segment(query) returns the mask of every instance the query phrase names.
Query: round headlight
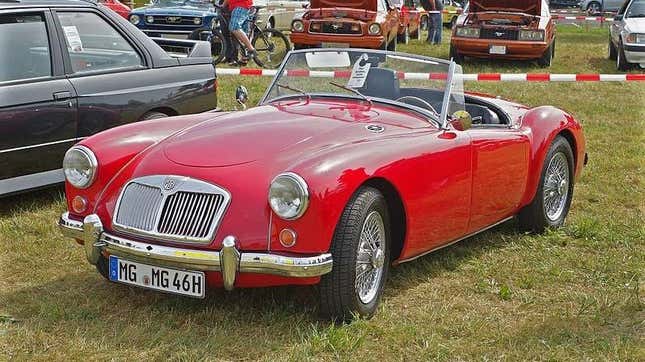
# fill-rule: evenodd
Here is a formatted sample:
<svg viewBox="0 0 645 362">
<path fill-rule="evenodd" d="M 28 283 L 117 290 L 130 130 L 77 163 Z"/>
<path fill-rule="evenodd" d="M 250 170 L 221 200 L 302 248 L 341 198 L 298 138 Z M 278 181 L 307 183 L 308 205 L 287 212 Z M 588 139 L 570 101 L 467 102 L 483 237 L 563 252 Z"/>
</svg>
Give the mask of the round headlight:
<svg viewBox="0 0 645 362">
<path fill-rule="evenodd" d="M 304 31 L 304 23 L 300 20 L 294 20 L 292 24 L 292 31 L 296 32 L 300 32 Z"/>
<path fill-rule="evenodd" d="M 147 22 L 150 23 L 154 23 L 154 17 L 152 16 L 147 16 L 146 19 Z"/>
<path fill-rule="evenodd" d="M 369 26 L 368 30 L 371 35 L 377 35 L 381 32 L 381 28 L 379 24 L 377 23 L 373 23 Z"/>
<path fill-rule="evenodd" d="M 135 25 L 139 23 L 140 21 L 140 17 L 138 15 L 134 14 L 129 17 L 130 22 Z"/>
<path fill-rule="evenodd" d="M 279 175 L 272 180 L 270 188 L 268 199 L 270 205 L 273 211 L 280 217 L 287 220 L 293 220 L 302 216 L 308 207 L 309 199 L 308 187 L 304 179 L 295 173 L 288 172 Z"/>
<path fill-rule="evenodd" d="M 200 17 L 195 17 L 193 20 L 193 22 L 196 26 L 197 25 L 201 24 L 202 20 Z"/>
<path fill-rule="evenodd" d="M 91 150 L 84 146 L 75 146 L 68 150 L 64 157 L 63 168 L 66 180 L 73 186 L 80 189 L 84 189 L 90 186 L 96 177 L 98 162 L 95 156 Z"/>
</svg>

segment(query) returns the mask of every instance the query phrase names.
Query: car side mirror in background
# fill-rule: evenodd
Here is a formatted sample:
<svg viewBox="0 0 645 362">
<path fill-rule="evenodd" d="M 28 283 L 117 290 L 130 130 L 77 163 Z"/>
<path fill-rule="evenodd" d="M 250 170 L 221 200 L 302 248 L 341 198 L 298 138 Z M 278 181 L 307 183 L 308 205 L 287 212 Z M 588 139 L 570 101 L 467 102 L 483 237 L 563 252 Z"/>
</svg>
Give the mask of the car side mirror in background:
<svg viewBox="0 0 645 362">
<path fill-rule="evenodd" d="M 465 131 L 471 128 L 473 123 L 472 117 L 469 112 L 463 110 L 459 110 L 461 111 L 457 111 L 452 115 L 450 123 L 455 129 L 461 131 Z"/>
<path fill-rule="evenodd" d="M 614 17 L 614 21 L 622 21 L 623 19 L 623 15 L 619 14 L 620 15 L 617 15 Z"/>
<path fill-rule="evenodd" d="M 246 87 L 239 85 L 236 90 L 235 97 L 237 102 L 241 107 L 243 111 L 247 108 L 246 104 L 248 101 L 248 91 Z"/>
</svg>

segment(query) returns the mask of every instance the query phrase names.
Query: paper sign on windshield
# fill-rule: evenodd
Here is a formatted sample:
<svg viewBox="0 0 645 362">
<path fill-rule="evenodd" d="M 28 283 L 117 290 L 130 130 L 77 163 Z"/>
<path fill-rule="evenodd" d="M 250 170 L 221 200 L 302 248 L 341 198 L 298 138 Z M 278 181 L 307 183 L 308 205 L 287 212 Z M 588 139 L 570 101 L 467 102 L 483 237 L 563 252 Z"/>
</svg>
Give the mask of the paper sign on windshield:
<svg viewBox="0 0 645 362">
<path fill-rule="evenodd" d="M 368 58 L 367 54 L 363 54 L 355 63 L 352 71 L 350 79 L 348 80 L 347 87 L 354 88 L 362 88 L 364 85 L 369 72 L 371 67 L 371 63 L 367 62 Z"/>
<path fill-rule="evenodd" d="M 83 47 L 82 42 L 78 31 L 75 26 L 63 26 L 64 33 L 68 44 L 72 52 L 83 52 Z"/>
</svg>

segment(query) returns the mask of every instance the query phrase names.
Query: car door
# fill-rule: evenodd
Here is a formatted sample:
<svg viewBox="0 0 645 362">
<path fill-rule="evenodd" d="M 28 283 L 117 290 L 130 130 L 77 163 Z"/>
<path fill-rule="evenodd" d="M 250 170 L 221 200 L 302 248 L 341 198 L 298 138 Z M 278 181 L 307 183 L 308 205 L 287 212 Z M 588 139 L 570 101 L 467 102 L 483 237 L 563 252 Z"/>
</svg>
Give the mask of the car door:
<svg viewBox="0 0 645 362">
<path fill-rule="evenodd" d="M 128 35 L 119 30 L 110 19 L 100 12 L 89 9 L 56 9 L 53 14 L 58 26 L 59 37 L 63 39 L 62 44 L 65 66 L 68 77 L 78 95 L 78 137 L 85 137 L 106 129 L 139 120 L 148 104 L 159 102 L 160 95 L 154 92 L 159 88 L 153 86 L 164 80 L 159 73 L 148 69 L 143 52 Z"/>
<path fill-rule="evenodd" d="M 624 5 L 621 7 L 616 15 L 617 17 L 620 16 L 620 20 L 617 21 L 615 20 L 612 22 L 610 30 L 610 36 L 613 43 L 617 48 L 620 43 L 620 34 L 622 33 L 625 23 L 623 18 L 626 12 L 629 1 L 626 1 Z"/>
<path fill-rule="evenodd" d="M 604 0 L 604 6 L 603 10 L 608 11 L 617 11 L 621 8 L 623 4 L 629 2 L 628 0 L 627 1 L 623 0 Z"/>
<path fill-rule="evenodd" d="M 469 225 L 469 233 L 480 230 L 514 214 L 524 194 L 528 172 L 530 146 L 528 136 L 516 129 L 503 125 L 478 125 L 467 131 L 471 135 L 473 155 L 473 179 L 471 209 L 471 215 Z"/>
<path fill-rule="evenodd" d="M 76 142 L 77 118 L 77 104 L 75 92 L 70 82 L 64 77 L 61 54 L 56 33 L 53 28 L 51 13 L 48 9 L 19 10 L 0 11 L 0 195 L 63 181 L 61 166 L 64 154 L 68 148 Z"/>
</svg>

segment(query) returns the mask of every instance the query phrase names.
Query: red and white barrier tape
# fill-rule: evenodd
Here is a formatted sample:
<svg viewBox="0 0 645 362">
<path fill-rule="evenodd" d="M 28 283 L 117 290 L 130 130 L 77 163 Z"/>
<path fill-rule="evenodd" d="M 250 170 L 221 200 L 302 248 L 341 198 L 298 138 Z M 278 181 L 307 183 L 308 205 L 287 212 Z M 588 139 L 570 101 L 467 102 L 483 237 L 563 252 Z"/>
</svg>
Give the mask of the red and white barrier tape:
<svg viewBox="0 0 645 362">
<path fill-rule="evenodd" d="M 460 74 L 462 80 L 467 81 L 527 82 L 628 82 L 645 81 L 645 74 L 560 74 L 538 73 L 509 74 L 495 73 L 483 73 L 479 74 Z M 292 69 L 287 71 L 287 76 L 298 77 L 325 78 L 348 78 L 352 75 L 350 71 L 314 71 L 303 69 Z M 236 69 L 228 68 L 218 68 L 217 73 L 221 75 L 262 76 L 275 76 L 278 70 L 247 68 Z M 399 79 L 416 80 L 443 80 L 447 78 L 447 73 L 407 73 L 399 72 L 397 75 Z"/>
</svg>

